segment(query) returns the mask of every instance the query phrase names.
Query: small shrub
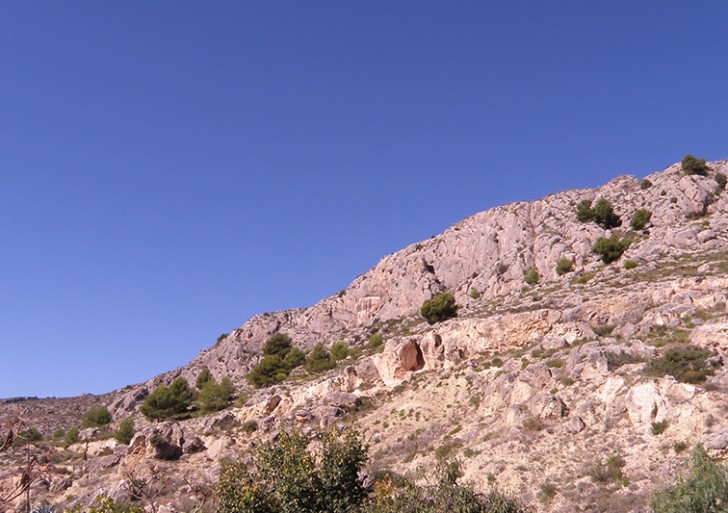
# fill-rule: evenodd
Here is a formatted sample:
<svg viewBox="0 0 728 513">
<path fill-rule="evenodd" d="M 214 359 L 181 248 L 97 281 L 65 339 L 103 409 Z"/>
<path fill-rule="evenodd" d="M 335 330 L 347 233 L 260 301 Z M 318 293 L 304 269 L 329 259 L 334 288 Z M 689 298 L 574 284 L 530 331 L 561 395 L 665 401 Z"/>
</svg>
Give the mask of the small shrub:
<svg viewBox="0 0 728 513">
<path fill-rule="evenodd" d="M 375 351 L 381 350 L 384 346 L 384 341 L 382 335 L 379 333 L 375 333 L 369 338 L 368 343 L 369 348 Z"/>
<path fill-rule="evenodd" d="M 252 433 L 258 430 L 258 424 L 256 420 L 250 419 L 251 420 L 246 420 L 242 425 L 242 430 L 247 433 Z"/>
<path fill-rule="evenodd" d="M 711 355 L 710 351 L 694 346 L 687 344 L 680 344 L 678 347 L 671 346 L 660 356 L 650 361 L 645 368 L 645 374 L 649 376 L 660 377 L 667 375 L 672 375 L 677 381 L 694 384 L 703 382 L 709 376 L 713 374 L 715 369 L 707 363 L 707 359 Z"/>
<path fill-rule="evenodd" d="M 561 276 L 570 272 L 573 270 L 574 265 L 573 261 L 565 257 L 562 257 L 557 261 L 555 269 L 557 274 Z"/>
<path fill-rule="evenodd" d="M 198 376 L 196 380 L 195 385 L 198 390 L 202 390 L 206 383 L 213 379 L 211 373 L 207 367 L 203 367 Z"/>
<path fill-rule="evenodd" d="M 628 260 L 624 262 L 623 266 L 625 270 L 630 270 L 635 268 L 639 265 L 633 260 Z"/>
<path fill-rule="evenodd" d="M 537 432 L 542 430 L 545 426 L 542 420 L 538 417 L 532 416 L 525 420 L 523 424 L 523 429 L 527 431 L 533 432 Z"/>
<path fill-rule="evenodd" d="M 63 443 L 64 447 L 68 447 L 78 442 L 79 438 L 79 427 L 74 426 L 67 432 L 64 438 Z"/>
<path fill-rule="evenodd" d="M 620 218 L 615 213 L 611 204 L 607 199 L 600 198 L 592 210 L 594 222 L 606 229 L 614 228 L 620 226 L 622 223 Z"/>
<path fill-rule="evenodd" d="M 584 273 L 579 276 L 575 281 L 576 284 L 585 284 L 587 283 L 596 276 L 596 272 L 590 272 L 588 273 Z"/>
<path fill-rule="evenodd" d="M 668 427 L 669 425 L 667 421 L 664 420 L 662 421 L 651 422 L 651 431 L 653 435 L 659 435 L 663 433 Z"/>
<path fill-rule="evenodd" d="M 293 347 L 291 338 L 287 335 L 279 332 L 271 336 L 266 342 L 263 349 L 264 356 L 259 362 L 248 374 L 246 378 L 254 387 L 259 388 L 272 385 L 281 382 L 285 380 L 293 369 L 304 364 L 306 358 L 304 352 L 298 348 Z"/>
<path fill-rule="evenodd" d="M 229 333 L 222 333 L 217 337 L 215 345 L 219 344 L 220 342 L 229 336 Z"/>
<path fill-rule="evenodd" d="M 556 496 L 557 490 L 556 486 L 549 482 L 540 484 L 539 496 L 543 502 L 549 502 Z"/>
<path fill-rule="evenodd" d="M 641 230 L 650 222 L 652 214 L 649 210 L 643 208 L 639 208 L 634 214 L 631 219 L 630 224 L 633 230 Z"/>
<path fill-rule="evenodd" d="M 592 200 L 586 199 L 588 200 L 583 200 L 577 205 L 576 214 L 577 220 L 581 222 L 587 222 L 592 221 L 594 217 L 592 209 Z"/>
<path fill-rule="evenodd" d="M 682 169 L 686 175 L 698 175 L 705 176 L 707 173 L 706 161 L 704 159 L 700 159 L 696 157 L 691 154 L 688 154 L 682 159 L 681 164 Z"/>
<path fill-rule="evenodd" d="M 181 414 L 187 410 L 191 404 L 194 398 L 194 392 L 190 389 L 187 381 L 183 378 L 178 378 L 173 381 L 169 387 L 163 385 L 154 390 L 150 395 L 146 397 L 140 408 L 140 412 L 146 417 L 151 420 L 160 420 L 170 418 Z"/>
<path fill-rule="evenodd" d="M 546 364 L 548 368 L 562 368 L 564 364 L 563 360 L 559 359 L 554 359 L 547 361 Z"/>
<path fill-rule="evenodd" d="M 683 441 L 677 441 L 673 443 L 673 449 L 677 455 L 683 452 L 688 446 L 687 442 Z"/>
<path fill-rule="evenodd" d="M 330 350 L 330 354 L 333 360 L 337 362 L 346 358 L 349 356 L 350 352 L 349 345 L 342 341 L 340 341 L 333 344 Z"/>
<path fill-rule="evenodd" d="M 133 419 L 129 417 L 121 421 L 117 429 L 114 434 L 114 438 L 117 442 L 121 444 L 128 445 L 131 441 L 135 433 L 135 428 Z"/>
<path fill-rule="evenodd" d="M 318 343 L 313 348 L 311 352 L 308 356 L 305 365 L 307 371 L 312 374 L 316 374 L 328 370 L 333 369 L 336 365 L 329 352 L 324 347 L 323 343 Z"/>
<path fill-rule="evenodd" d="M 109 424 L 112 420 L 112 415 L 105 406 L 98 407 L 89 409 L 84 416 L 82 422 L 82 427 L 86 428 L 93 427 L 100 427 Z"/>
<path fill-rule="evenodd" d="M 725 511 L 725 506 L 728 502 L 728 473 L 724 466 L 711 460 L 707 455 L 702 445 L 698 444 L 693 451 L 691 459 L 691 466 L 687 474 L 678 480 L 676 484 L 657 492 L 652 498 L 651 509 L 652 513 L 704 513 Z"/>
<path fill-rule="evenodd" d="M 197 403 L 200 409 L 204 413 L 208 413 L 222 410 L 230 403 L 234 389 L 231 381 L 226 375 L 218 384 L 212 377 L 205 383 L 197 399 Z"/>
<path fill-rule="evenodd" d="M 469 295 L 472 299 L 476 299 L 480 298 L 481 294 L 480 293 L 477 289 L 473 287 Z"/>
<path fill-rule="evenodd" d="M 524 281 L 529 285 L 536 285 L 540 280 L 540 276 L 537 270 L 533 266 L 524 273 Z"/>
<path fill-rule="evenodd" d="M 606 264 L 608 264 L 618 260 L 630 245 L 630 241 L 626 239 L 619 239 L 616 235 L 608 238 L 604 237 L 599 237 L 594 246 L 595 251 L 598 253 L 602 261 Z"/>
<path fill-rule="evenodd" d="M 725 174 L 719 172 L 715 174 L 714 178 L 717 183 L 720 190 L 724 190 L 726 187 L 727 183 L 727 179 Z"/>
<path fill-rule="evenodd" d="M 619 483 L 625 486 L 629 483 L 628 482 L 623 473 L 622 469 L 626 463 L 619 455 L 612 455 L 607 458 L 606 462 L 599 461 L 593 468 L 590 473 L 590 476 L 594 482 L 602 484 L 615 483 Z"/>
<path fill-rule="evenodd" d="M 420 310 L 420 314 L 424 317 L 429 324 L 434 324 L 457 316 L 458 306 L 453 295 L 449 293 L 439 293 L 431 299 L 424 302 Z"/>
<path fill-rule="evenodd" d="M 40 441 L 44 439 L 42 435 L 36 428 L 32 427 L 30 428 L 19 432 L 16 436 L 12 443 L 12 446 L 15 447 L 23 446 L 30 443 Z"/>
<path fill-rule="evenodd" d="M 643 190 L 649 189 L 653 185 L 651 181 L 650 180 L 645 178 L 646 179 L 641 180 L 640 183 L 640 189 Z"/>
<path fill-rule="evenodd" d="M 600 325 L 602 326 L 593 327 L 592 329 L 596 335 L 600 337 L 604 337 L 610 335 L 613 331 L 615 329 L 615 325 Z"/>
</svg>

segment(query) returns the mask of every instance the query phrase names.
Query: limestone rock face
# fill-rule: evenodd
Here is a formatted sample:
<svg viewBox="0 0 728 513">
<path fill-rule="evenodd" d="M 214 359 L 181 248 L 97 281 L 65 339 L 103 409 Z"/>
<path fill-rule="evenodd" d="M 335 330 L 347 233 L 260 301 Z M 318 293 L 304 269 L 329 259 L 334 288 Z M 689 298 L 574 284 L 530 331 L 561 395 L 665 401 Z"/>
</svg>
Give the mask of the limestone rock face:
<svg viewBox="0 0 728 513">
<path fill-rule="evenodd" d="M 164 460 L 174 460 L 182 456 L 185 442 L 184 434 L 179 424 L 170 422 L 163 422 L 148 429 L 136 434 L 130 443 L 127 455 L 132 457 L 136 456 Z"/>
</svg>

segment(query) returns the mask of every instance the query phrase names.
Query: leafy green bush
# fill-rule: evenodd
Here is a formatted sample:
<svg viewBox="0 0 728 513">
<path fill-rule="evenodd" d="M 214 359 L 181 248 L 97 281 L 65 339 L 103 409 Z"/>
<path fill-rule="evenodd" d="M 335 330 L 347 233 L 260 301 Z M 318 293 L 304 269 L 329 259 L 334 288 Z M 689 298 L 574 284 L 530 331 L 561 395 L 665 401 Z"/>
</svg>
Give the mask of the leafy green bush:
<svg viewBox="0 0 728 513">
<path fill-rule="evenodd" d="M 693 451 L 691 459 L 691 467 L 686 475 L 679 479 L 676 484 L 657 492 L 652 498 L 651 507 L 653 513 L 701 513 L 724 512 L 728 503 L 728 473 L 724 466 L 713 461 L 708 457 L 702 445 L 698 444 Z"/>
<path fill-rule="evenodd" d="M 78 442 L 79 438 L 79 427 L 74 426 L 67 432 L 63 440 L 63 444 L 66 448 Z"/>
<path fill-rule="evenodd" d="M 649 189 L 653 185 L 651 181 L 650 180 L 645 178 L 646 179 L 641 180 L 640 183 L 640 189 L 643 190 Z"/>
<path fill-rule="evenodd" d="M 211 373 L 207 367 L 203 367 L 196 379 L 195 386 L 198 390 L 202 390 L 206 383 L 207 383 L 213 378 Z"/>
<path fill-rule="evenodd" d="M 247 374 L 246 378 L 254 387 L 259 388 L 272 385 L 283 381 L 288 377 L 289 371 L 288 367 L 284 364 L 283 359 L 277 355 L 271 355 L 263 357 L 257 365 Z"/>
<path fill-rule="evenodd" d="M 529 285 L 533 285 L 537 284 L 540 280 L 540 276 L 537 270 L 533 266 L 524 273 L 524 281 Z"/>
<path fill-rule="evenodd" d="M 631 242 L 627 239 L 621 239 L 615 236 L 607 238 L 603 237 L 598 238 L 594 246 L 595 251 L 598 253 L 602 261 L 606 264 L 613 262 L 619 259 L 629 246 Z"/>
<path fill-rule="evenodd" d="M 379 333 L 375 333 L 369 338 L 368 343 L 369 348 L 376 351 L 381 350 L 384 346 L 384 341 L 382 335 Z"/>
<path fill-rule="evenodd" d="M 165 386 L 161 386 L 154 390 L 150 395 L 146 397 L 140 408 L 141 413 L 151 420 L 160 420 L 173 417 L 184 413 L 190 406 L 195 396 L 194 392 L 190 389 L 187 381 L 183 378 L 178 378 L 173 381 L 169 387 Z"/>
<path fill-rule="evenodd" d="M 332 359 L 331 354 L 327 351 L 322 343 L 318 343 L 313 348 L 306 360 L 305 367 L 308 372 L 312 374 L 316 374 L 328 370 L 333 369 L 336 365 L 335 361 Z"/>
<path fill-rule="evenodd" d="M 439 293 L 431 299 L 424 302 L 420 310 L 420 314 L 424 317 L 429 324 L 434 324 L 457 316 L 458 306 L 453 295 L 449 293 Z"/>
<path fill-rule="evenodd" d="M 245 463 L 234 463 L 226 466 L 221 474 L 217 491 L 219 513 L 354 513 L 368 498 L 360 473 L 367 459 L 366 448 L 359 433 L 353 430 L 341 431 L 336 430 L 320 434 L 320 448 L 316 456 L 308 450 L 310 440 L 300 432 L 282 433 L 274 444 L 260 444 L 253 456 L 252 470 Z"/>
<path fill-rule="evenodd" d="M 681 164 L 682 169 L 686 175 L 698 175 L 705 176 L 707 173 L 706 161 L 704 159 L 700 159 L 696 157 L 691 154 L 688 154 L 682 159 Z"/>
<path fill-rule="evenodd" d="M 86 428 L 93 427 L 100 427 L 111 423 L 112 419 L 112 415 L 105 406 L 100 406 L 88 410 L 84 416 L 82 422 L 82 427 Z"/>
<path fill-rule="evenodd" d="M 557 274 L 561 276 L 570 272 L 573 270 L 574 265 L 573 261 L 565 257 L 562 257 L 557 261 L 555 269 Z"/>
<path fill-rule="evenodd" d="M 284 333 L 278 332 L 273 335 L 267 340 L 263 349 L 263 354 L 267 356 L 274 355 L 279 355 L 282 359 L 292 348 L 292 339 Z"/>
<path fill-rule="evenodd" d="M 135 427 L 133 419 L 129 417 L 121 421 L 117 429 L 114 434 L 114 437 L 117 442 L 121 444 L 128 445 L 131 441 L 134 436 L 135 432 Z"/>
<path fill-rule="evenodd" d="M 340 341 L 335 343 L 331 346 L 330 353 L 332 359 L 337 362 L 346 358 L 349 356 L 350 352 L 349 345 L 342 341 Z"/>
<path fill-rule="evenodd" d="M 648 210 L 641 208 L 636 211 L 631 219 L 630 226 L 635 230 L 642 230 L 647 223 L 649 223 L 651 219 L 652 213 Z"/>
<path fill-rule="evenodd" d="M 639 265 L 633 260 L 628 260 L 624 262 L 623 266 L 625 270 L 630 270 L 635 268 Z"/>
<path fill-rule="evenodd" d="M 200 410 L 204 413 L 208 413 L 222 410 L 230 403 L 234 389 L 231 380 L 226 375 L 218 384 L 212 376 L 205 383 L 197 399 Z"/>
<path fill-rule="evenodd" d="M 263 349 L 264 356 L 258 364 L 250 371 L 246 377 L 249 382 L 257 388 L 268 386 L 284 381 L 293 369 L 302 365 L 305 361 L 306 357 L 304 351 L 292 346 L 292 339 L 287 335 L 279 332 L 271 336 L 266 342 Z"/>
<path fill-rule="evenodd" d="M 725 174 L 719 172 L 717 173 L 716 173 L 714 178 L 718 185 L 719 189 L 724 190 L 726 187 L 728 181 Z"/>
<path fill-rule="evenodd" d="M 649 376 L 660 377 L 667 375 L 672 375 L 677 381 L 694 384 L 703 382 L 706 378 L 714 373 L 715 368 L 706 361 L 711 355 L 710 351 L 688 344 L 677 344 L 669 347 L 658 357 L 650 361 L 645 368 L 645 374 Z"/>
<path fill-rule="evenodd" d="M 606 229 L 614 228 L 620 226 L 622 223 L 620 218 L 615 213 L 611 204 L 608 200 L 602 198 L 597 201 L 597 204 L 593 207 L 592 212 L 594 222 Z"/>
<path fill-rule="evenodd" d="M 472 299 L 476 299 L 480 298 L 481 295 L 477 288 L 473 287 L 469 295 Z"/>
<path fill-rule="evenodd" d="M 592 209 L 592 200 L 588 199 L 582 201 L 577 205 L 576 214 L 577 220 L 581 222 L 586 222 L 593 221 L 594 217 Z"/>
</svg>

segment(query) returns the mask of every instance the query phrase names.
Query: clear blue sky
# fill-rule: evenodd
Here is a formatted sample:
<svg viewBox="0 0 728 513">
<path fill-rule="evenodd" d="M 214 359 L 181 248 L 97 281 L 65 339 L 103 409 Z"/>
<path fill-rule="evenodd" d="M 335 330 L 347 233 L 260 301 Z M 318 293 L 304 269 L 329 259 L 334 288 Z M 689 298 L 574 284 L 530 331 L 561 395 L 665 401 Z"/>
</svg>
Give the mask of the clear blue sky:
<svg viewBox="0 0 728 513">
<path fill-rule="evenodd" d="M 599 185 L 620 174 L 647 174 L 674 162 L 690 152 L 710 160 L 728 158 L 728 1 L 516 1 L 439 2 L 389 1 L 127 2 L 6 0 L 0 8 L 0 397 L 24 395 L 57 396 L 106 392 L 185 364 L 203 349 L 256 313 L 309 305 L 340 290 L 385 255 L 434 234 L 468 215 L 510 201 L 534 199 L 564 189 Z"/>
</svg>

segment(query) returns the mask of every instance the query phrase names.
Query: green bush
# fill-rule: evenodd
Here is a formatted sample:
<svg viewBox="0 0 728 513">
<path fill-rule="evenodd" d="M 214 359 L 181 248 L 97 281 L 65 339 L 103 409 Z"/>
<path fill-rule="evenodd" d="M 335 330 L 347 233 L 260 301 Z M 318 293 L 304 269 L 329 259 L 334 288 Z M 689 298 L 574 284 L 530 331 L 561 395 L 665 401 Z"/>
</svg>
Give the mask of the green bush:
<svg viewBox="0 0 728 513">
<path fill-rule="evenodd" d="M 707 455 L 702 445 L 698 444 L 693 451 L 691 459 L 691 467 L 686 475 L 679 479 L 676 484 L 655 493 L 652 499 L 651 507 L 652 513 L 700 513 L 725 512 L 728 504 L 728 473 L 724 466 L 711 460 Z"/>
<path fill-rule="evenodd" d="M 606 264 L 613 262 L 619 259 L 629 246 L 630 245 L 630 241 L 626 239 L 620 239 L 615 236 L 609 238 L 603 237 L 598 238 L 594 246 L 595 251 L 598 253 L 602 261 Z"/>
<path fill-rule="evenodd" d="M 197 399 L 198 406 L 203 413 L 208 413 L 222 410 L 230 403 L 234 389 L 231 380 L 226 376 L 218 383 L 211 377 L 204 385 Z"/>
<path fill-rule="evenodd" d="M 308 372 L 312 374 L 316 374 L 335 368 L 336 364 L 331 355 L 324 347 L 323 343 L 318 343 L 313 348 L 306 360 L 305 367 Z"/>
<path fill-rule="evenodd" d="M 264 356 L 258 364 L 250 371 L 246 377 L 249 382 L 257 388 L 268 386 L 284 381 L 293 369 L 302 365 L 305 361 L 306 357 L 304 352 L 298 348 L 292 346 L 292 341 L 289 336 L 279 332 L 271 336 L 266 342 L 263 348 L 263 352 Z"/>
<path fill-rule="evenodd" d="M 203 367 L 196 379 L 195 386 L 198 390 L 202 390 L 205 385 L 213 378 L 211 373 L 207 367 Z"/>
<path fill-rule="evenodd" d="M 565 257 L 562 257 L 557 261 L 555 269 L 557 274 L 561 276 L 568 273 L 572 271 L 574 267 L 573 261 Z"/>
<path fill-rule="evenodd" d="M 309 451 L 309 439 L 299 432 L 283 433 L 274 444 L 261 444 L 253 456 L 251 466 L 240 463 L 229 464 L 223 469 L 217 490 L 218 513 L 471 513 L 525 513 L 525 509 L 518 501 L 495 490 L 482 495 L 456 482 L 462 474 L 458 461 L 441 461 L 437 467 L 436 484 L 418 485 L 406 478 L 387 471 L 374 473 L 374 493 L 368 495 L 360 477 L 367 455 L 361 436 L 355 431 L 333 431 L 322 435 L 317 457 Z"/>
<path fill-rule="evenodd" d="M 659 377 L 670 375 L 680 382 L 695 384 L 703 382 L 706 378 L 714 373 L 715 368 L 706 361 L 711 355 L 710 351 L 688 344 L 678 344 L 669 347 L 658 357 L 650 361 L 645 368 L 645 375 Z"/>
<path fill-rule="evenodd" d="M 625 270 L 630 270 L 635 268 L 639 265 L 633 260 L 628 260 L 624 262 L 623 266 Z"/>
<path fill-rule="evenodd" d="M 582 201 L 577 205 L 576 214 L 577 220 L 581 222 L 588 222 L 594 220 L 594 215 L 592 209 L 592 200 L 588 199 Z"/>
<path fill-rule="evenodd" d="M 67 432 L 63 440 L 63 444 L 66 448 L 78 442 L 79 438 L 79 427 L 74 426 Z"/>
<path fill-rule="evenodd" d="M 169 387 L 165 386 L 161 386 L 154 390 L 150 395 L 146 397 L 140 408 L 140 412 L 146 417 L 151 420 L 160 420 L 174 417 L 186 412 L 194 399 L 195 395 L 193 391 L 189 389 L 188 382 L 183 378 L 176 378 Z"/>
<path fill-rule="evenodd" d="M 83 428 L 96 427 L 100 427 L 111 423 L 112 419 L 112 415 L 105 406 L 100 406 L 88 410 L 84 416 L 81 424 Z"/>
<path fill-rule="evenodd" d="M 649 189 L 653 185 L 651 181 L 650 180 L 645 178 L 646 179 L 641 180 L 640 183 L 640 189 L 643 190 Z"/>
<path fill-rule="evenodd" d="M 707 173 L 707 168 L 705 159 L 700 159 L 696 157 L 691 154 L 688 154 L 682 159 L 681 164 L 682 169 L 686 175 L 698 175 L 705 176 Z"/>
<path fill-rule="evenodd" d="M 714 178 L 718 185 L 719 189 L 724 190 L 726 187 L 728 181 L 725 174 L 719 172 L 717 173 L 716 173 Z"/>
<path fill-rule="evenodd" d="M 651 431 L 653 435 L 659 435 L 663 433 L 669 426 L 669 423 L 665 420 L 661 421 L 651 422 Z"/>
<path fill-rule="evenodd" d="M 642 230 L 647 223 L 649 223 L 651 219 L 652 213 L 648 210 L 641 208 L 636 211 L 631 219 L 630 226 L 635 230 Z"/>
<path fill-rule="evenodd" d="M 529 285 L 533 285 L 537 284 L 540 280 L 540 276 L 537 270 L 533 266 L 524 273 L 524 281 Z"/>
<path fill-rule="evenodd" d="M 346 358 L 349 356 L 350 352 L 349 345 L 342 341 L 340 341 L 335 343 L 331 346 L 330 353 L 332 359 L 337 362 Z"/>
<path fill-rule="evenodd" d="M 135 427 L 133 419 L 129 417 L 121 421 L 117 429 L 114 434 L 114 437 L 117 442 L 121 444 L 128 445 L 131 441 L 134 436 L 135 432 Z"/>
<path fill-rule="evenodd" d="M 607 458 L 606 462 L 599 461 L 593 468 L 590 473 L 592 480 L 597 483 L 603 484 L 614 483 L 618 483 L 626 486 L 628 482 L 622 470 L 626 463 L 622 457 L 615 454 Z"/>
<path fill-rule="evenodd" d="M 615 213 L 611 204 L 607 199 L 600 198 L 592 210 L 593 218 L 594 222 L 606 229 L 614 228 L 620 226 L 622 223 L 620 218 Z"/>
<path fill-rule="evenodd" d="M 477 288 L 473 287 L 469 295 L 472 299 L 476 299 L 480 298 L 481 295 Z"/>
<path fill-rule="evenodd" d="M 23 446 L 30 443 L 40 441 L 44 439 L 42 435 L 36 428 L 32 427 L 31 428 L 18 432 L 15 438 L 13 439 L 12 446 L 15 447 Z"/>
<path fill-rule="evenodd" d="M 292 348 L 292 340 L 288 335 L 278 332 L 273 335 L 267 340 L 263 349 L 263 354 L 267 356 L 274 355 L 279 355 L 282 359 Z"/>
<path fill-rule="evenodd" d="M 277 355 L 271 355 L 263 357 L 257 365 L 247 374 L 246 378 L 254 387 L 259 388 L 272 385 L 283 381 L 288 377 L 289 371 L 288 367 L 284 364 L 283 359 Z"/>
<path fill-rule="evenodd" d="M 421 307 L 420 312 L 421 316 L 425 318 L 428 324 L 434 324 L 457 316 L 458 306 L 453 295 L 449 293 L 439 293 L 429 300 L 426 300 Z"/>
<path fill-rule="evenodd" d="M 315 456 L 308 449 L 310 440 L 300 432 L 282 433 L 274 444 L 260 444 L 253 456 L 252 469 L 243 463 L 228 464 L 223 470 L 217 489 L 218 513 L 355 513 L 368 498 L 360 474 L 367 459 L 366 448 L 359 433 L 353 430 L 335 431 L 320 434 L 320 448 Z"/>
<path fill-rule="evenodd" d="M 375 351 L 381 350 L 384 346 L 384 341 L 382 335 L 379 333 L 375 333 L 369 338 L 368 343 L 369 348 Z"/>
</svg>

